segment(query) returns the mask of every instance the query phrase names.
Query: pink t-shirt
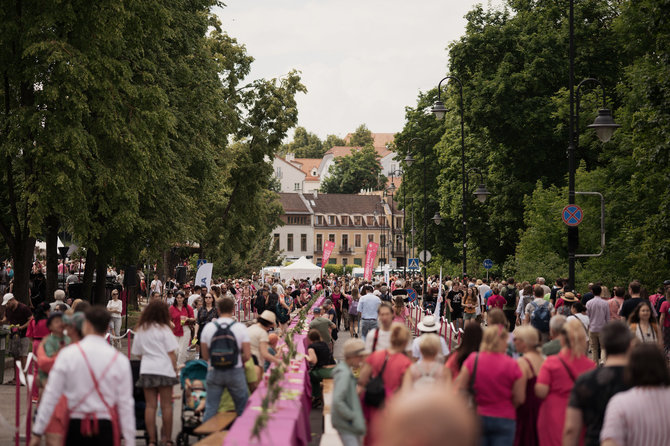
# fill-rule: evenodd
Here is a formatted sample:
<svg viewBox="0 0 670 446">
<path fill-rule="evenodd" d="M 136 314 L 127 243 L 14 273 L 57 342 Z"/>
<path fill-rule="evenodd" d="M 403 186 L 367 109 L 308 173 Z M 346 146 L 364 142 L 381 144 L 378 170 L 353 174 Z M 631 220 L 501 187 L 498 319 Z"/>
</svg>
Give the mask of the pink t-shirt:
<svg viewBox="0 0 670 446">
<path fill-rule="evenodd" d="M 659 313 L 659 318 L 661 314 L 665 314 L 665 317 L 663 327 L 665 328 L 670 327 L 670 302 L 666 301 L 661 304 L 661 305 Z"/>
<path fill-rule="evenodd" d="M 512 390 L 514 382 L 522 377 L 522 373 L 516 361 L 503 353 L 481 352 L 473 352 L 463 364 L 472 376 L 476 355 L 479 355 L 475 377 L 474 386 L 476 397 L 477 411 L 480 415 L 501 418 L 516 419 L 516 410 L 512 400 Z"/>
<path fill-rule="evenodd" d="M 507 302 L 505 298 L 503 296 L 499 295 L 493 295 L 488 298 L 487 303 L 488 304 L 490 308 L 496 308 L 503 309 L 503 307 Z"/>
</svg>

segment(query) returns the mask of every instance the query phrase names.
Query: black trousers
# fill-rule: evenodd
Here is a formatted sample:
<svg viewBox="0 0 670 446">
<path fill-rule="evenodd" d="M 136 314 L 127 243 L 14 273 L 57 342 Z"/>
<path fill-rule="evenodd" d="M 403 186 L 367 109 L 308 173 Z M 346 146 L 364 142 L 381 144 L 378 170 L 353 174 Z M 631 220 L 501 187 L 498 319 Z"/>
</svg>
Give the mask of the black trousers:
<svg viewBox="0 0 670 446">
<path fill-rule="evenodd" d="M 113 432 L 111 420 L 98 420 L 98 434 L 93 436 L 83 436 L 81 433 L 81 419 L 70 419 L 66 436 L 65 446 L 114 446 L 113 441 Z"/>
</svg>

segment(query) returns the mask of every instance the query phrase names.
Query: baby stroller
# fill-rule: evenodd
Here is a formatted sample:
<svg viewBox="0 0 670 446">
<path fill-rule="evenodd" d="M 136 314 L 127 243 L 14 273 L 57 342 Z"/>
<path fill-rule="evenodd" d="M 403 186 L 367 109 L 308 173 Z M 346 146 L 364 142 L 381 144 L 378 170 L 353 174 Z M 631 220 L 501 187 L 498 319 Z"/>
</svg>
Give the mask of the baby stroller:
<svg viewBox="0 0 670 446">
<path fill-rule="evenodd" d="M 181 422 L 182 430 L 178 433 L 176 438 L 178 446 L 188 446 L 189 442 L 189 435 L 198 436 L 193 432 L 202 422 L 202 413 L 196 413 L 195 408 L 198 404 L 193 405 L 188 401 L 186 389 L 186 380 L 194 381 L 199 379 L 204 384 L 206 380 L 208 365 L 206 361 L 202 360 L 192 360 L 186 362 L 184 367 L 181 371 L 180 377 L 182 392 L 182 401 Z"/>
</svg>

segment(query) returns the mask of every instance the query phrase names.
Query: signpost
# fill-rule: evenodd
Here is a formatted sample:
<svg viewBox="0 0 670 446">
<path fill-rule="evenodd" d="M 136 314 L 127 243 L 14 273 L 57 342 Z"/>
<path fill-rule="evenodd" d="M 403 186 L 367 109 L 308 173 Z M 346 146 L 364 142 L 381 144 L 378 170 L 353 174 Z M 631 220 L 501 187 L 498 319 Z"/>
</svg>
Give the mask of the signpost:
<svg viewBox="0 0 670 446">
<path fill-rule="evenodd" d="M 419 258 L 424 264 L 430 261 L 432 257 L 430 251 L 424 250 L 419 253 Z"/>
<path fill-rule="evenodd" d="M 419 258 L 411 258 L 409 259 L 408 260 L 408 266 L 407 268 L 408 270 L 417 271 L 420 269 L 419 262 Z"/>
<path fill-rule="evenodd" d="M 487 282 L 488 280 L 489 270 L 491 269 L 493 265 L 493 261 L 490 259 L 485 259 L 483 263 L 484 268 L 486 269 L 487 275 Z"/>
<path fill-rule="evenodd" d="M 583 217 L 583 213 L 582 209 L 578 206 L 574 204 L 571 204 L 564 207 L 562 211 L 562 220 L 567 226 L 574 227 L 578 226 L 582 221 Z"/>
</svg>

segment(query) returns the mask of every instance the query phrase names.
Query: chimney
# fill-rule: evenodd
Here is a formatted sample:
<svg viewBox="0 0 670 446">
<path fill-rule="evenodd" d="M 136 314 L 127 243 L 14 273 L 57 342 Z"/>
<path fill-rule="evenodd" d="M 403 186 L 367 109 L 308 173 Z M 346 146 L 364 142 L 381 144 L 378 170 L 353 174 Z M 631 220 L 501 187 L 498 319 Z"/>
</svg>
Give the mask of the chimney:
<svg viewBox="0 0 670 446">
<path fill-rule="evenodd" d="M 286 161 L 290 162 L 294 161 L 295 158 L 295 154 L 293 153 L 287 153 L 285 156 Z"/>
<path fill-rule="evenodd" d="M 318 191 L 316 188 L 313 192 L 313 199 L 317 200 L 316 199 L 318 198 Z"/>
</svg>

